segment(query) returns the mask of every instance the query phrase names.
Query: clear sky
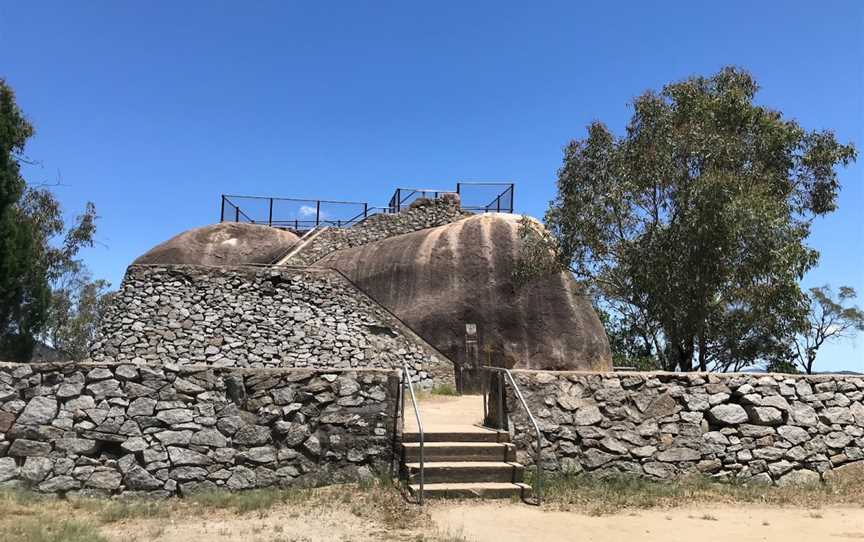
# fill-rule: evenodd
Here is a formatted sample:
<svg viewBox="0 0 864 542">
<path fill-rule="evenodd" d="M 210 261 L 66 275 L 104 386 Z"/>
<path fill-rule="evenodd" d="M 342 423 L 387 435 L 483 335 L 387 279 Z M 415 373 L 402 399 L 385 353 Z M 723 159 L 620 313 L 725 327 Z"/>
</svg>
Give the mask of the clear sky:
<svg viewBox="0 0 864 542">
<path fill-rule="evenodd" d="M 457 179 L 511 179 L 517 182 L 516 210 L 540 217 L 555 190 L 554 181 L 566 141 L 583 136 L 586 123 L 599 118 L 620 134 L 630 114 L 629 100 L 640 92 L 694 74 L 709 74 L 730 63 L 750 69 L 764 88 L 757 98 L 812 129 L 833 128 L 841 141 L 854 141 L 864 151 L 864 1 L 595 2 L 191 2 L 42 1 L 0 2 L 0 74 L 17 92 L 18 102 L 38 130 L 26 152 L 41 165 L 25 171 L 30 182 L 63 180 L 56 192 L 70 215 L 80 210 L 87 199 L 95 202 L 100 216 L 97 247 L 83 254 L 94 275 L 119 284 L 126 266 L 139 254 L 184 229 L 217 221 L 221 192 L 385 202 L 396 185 L 452 187 Z M 823 253 L 819 267 L 806 276 L 805 285 L 851 285 L 864 295 L 863 156 L 858 164 L 841 172 L 840 211 L 816 222 L 810 243 Z M 827 349 L 819 361 L 820 368 L 864 370 L 864 338 Z"/>
</svg>

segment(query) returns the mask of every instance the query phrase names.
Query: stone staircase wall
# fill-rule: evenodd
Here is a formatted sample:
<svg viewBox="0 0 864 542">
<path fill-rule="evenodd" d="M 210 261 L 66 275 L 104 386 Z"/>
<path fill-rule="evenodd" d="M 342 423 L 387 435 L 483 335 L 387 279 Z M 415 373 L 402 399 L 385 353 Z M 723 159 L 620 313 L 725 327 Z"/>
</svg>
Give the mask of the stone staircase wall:
<svg viewBox="0 0 864 542">
<path fill-rule="evenodd" d="M 579 373 L 575 372 L 516 371 L 512 372 L 544 435 L 543 468 L 554 471 L 632 474 L 660 479 L 673 479 L 695 472 L 731 479 L 767 483 L 818 481 L 826 472 L 846 464 L 864 460 L 864 376 L 801 376 L 770 374 Z M 533 464 L 534 431 L 508 386 L 507 403 L 521 462 Z"/>
<path fill-rule="evenodd" d="M 319 260 L 335 251 L 363 245 L 391 237 L 451 223 L 471 214 L 461 210 L 458 200 L 446 199 L 420 201 L 414 206 L 394 214 L 376 214 L 349 228 L 330 228 L 324 231 L 287 262 L 289 265 L 304 266 L 312 265 Z"/>
<path fill-rule="evenodd" d="M 43 492 L 93 495 L 148 494 L 161 497 L 220 488 L 235 490 L 355 481 L 389 469 L 393 459 L 393 442 L 399 374 L 393 370 L 249 369 L 167 364 L 163 366 L 112 363 L 22 364 L 0 363 L 0 487 L 28 487 Z"/>
<path fill-rule="evenodd" d="M 424 389 L 436 383 L 452 383 L 454 376 L 452 364 L 384 309 L 357 289 L 337 271 L 325 269 L 300 269 L 281 267 L 214 267 L 181 265 L 153 266 L 140 265 L 130 267 L 114 302 L 103 319 L 99 337 L 91 350 L 92 361 L 187 365 L 202 364 L 216 367 L 369 368 L 401 369 L 406 360 L 413 379 Z"/>
</svg>

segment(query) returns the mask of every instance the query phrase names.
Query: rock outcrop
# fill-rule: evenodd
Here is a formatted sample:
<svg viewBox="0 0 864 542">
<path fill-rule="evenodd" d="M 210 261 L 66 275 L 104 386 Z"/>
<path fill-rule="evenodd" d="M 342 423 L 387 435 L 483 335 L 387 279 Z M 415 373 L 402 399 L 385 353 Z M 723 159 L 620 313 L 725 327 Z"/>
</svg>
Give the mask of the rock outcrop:
<svg viewBox="0 0 864 542">
<path fill-rule="evenodd" d="M 154 247 L 133 262 L 135 264 L 173 264 L 218 265 L 269 264 L 289 250 L 299 240 L 296 235 L 287 231 L 263 225 L 226 222 L 188 230 Z"/>
<path fill-rule="evenodd" d="M 498 213 L 471 216 L 449 224 L 389 238 L 356 247 L 339 250 L 318 261 L 315 266 L 336 268 L 345 274 L 371 297 L 392 311 L 422 337 L 457 363 L 466 362 L 465 324 L 477 323 L 482 360 L 509 367 L 558 370 L 611 370 L 611 356 L 605 332 L 588 299 L 579 294 L 575 281 L 566 272 L 538 279 L 518 288 L 512 277 L 519 250 L 519 215 Z"/>
</svg>

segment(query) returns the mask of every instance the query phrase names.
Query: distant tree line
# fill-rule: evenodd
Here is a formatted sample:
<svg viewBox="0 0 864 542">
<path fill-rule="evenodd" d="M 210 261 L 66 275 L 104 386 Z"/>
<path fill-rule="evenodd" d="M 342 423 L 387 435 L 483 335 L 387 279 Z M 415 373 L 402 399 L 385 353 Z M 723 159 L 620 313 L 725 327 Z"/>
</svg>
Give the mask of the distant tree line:
<svg viewBox="0 0 864 542">
<path fill-rule="evenodd" d="M 864 313 L 852 304 L 856 292 L 845 286 L 835 296 L 829 286 L 802 291 L 799 280 L 817 264 L 819 253 L 805 244 L 813 219 L 836 210 L 839 187 L 835 168 L 853 163 L 857 152 L 851 144 L 840 144 L 831 131 L 808 131 L 778 111 L 753 103 L 759 87 L 750 73 L 729 66 L 709 77 L 693 77 L 641 95 L 632 100 L 633 114 L 622 137 L 616 136 L 599 121 L 588 126 L 587 136 L 567 144 L 557 182 L 558 193 L 545 215 L 546 235 L 528 220 L 522 221 L 523 252 L 514 278 L 522 282 L 551 270 L 569 269 L 592 298 L 608 332 L 616 364 L 681 371 L 703 370 L 734 371 L 759 364 L 777 370 L 813 372 L 817 350 L 827 341 L 864 329 Z"/>
<path fill-rule="evenodd" d="M 0 78 L 0 360 L 29 361 L 36 346 L 46 346 L 60 351 L 63 356 L 78 359 L 84 357 L 95 333 L 102 307 L 111 298 L 107 293 L 110 286 L 107 282 L 93 279 L 78 256 L 81 248 L 93 246 L 97 215 L 93 203 L 87 203 L 82 213 L 70 224 L 66 224 L 58 201 L 47 185 L 27 185 L 21 173 L 21 165 L 27 161 L 24 155 L 25 145 L 35 131 L 15 102 L 14 91 Z"/>
</svg>

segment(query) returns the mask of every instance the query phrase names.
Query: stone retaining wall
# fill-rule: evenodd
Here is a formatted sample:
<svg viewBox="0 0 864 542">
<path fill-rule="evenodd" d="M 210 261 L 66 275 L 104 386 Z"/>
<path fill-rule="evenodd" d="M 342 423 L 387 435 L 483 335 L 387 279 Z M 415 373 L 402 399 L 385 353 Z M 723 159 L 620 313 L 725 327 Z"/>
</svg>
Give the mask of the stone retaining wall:
<svg viewBox="0 0 864 542">
<path fill-rule="evenodd" d="M 219 488 L 235 490 L 276 486 L 309 485 L 357 480 L 391 468 L 399 374 L 390 370 L 361 370 L 245 369 L 199 366 L 112 364 L 0 364 L 0 487 L 28 487 L 46 493 L 175 495 Z"/>
<path fill-rule="evenodd" d="M 292 265 L 302 266 L 311 265 L 326 256 L 338 250 L 362 245 L 403 234 L 451 223 L 470 214 L 462 211 L 458 199 L 420 200 L 413 206 L 399 213 L 374 215 L 350 228 L 330 228 L 322 232 L 298 253 L 293 256 L 288 263 Z"/>
<path fill-rule="evenodd" d="M 695 472 L 745 481 L 780 484 L 818 480 L 823 473 L 844 464 L 864 460 L 864 376 L 807 376 L 736 374 L 613 373 L 607 374 L 564 372 L 514 371 L 514 376 L 544 435 L 543 468 L 554 471 L 636 474 L 666 480 Z M 534 433 L 521 407 L 508 388 L 507 403 L 521 460 L 533 464 Z"/>
<path fill-rule="evenodd" d="M 140 363 L 204 364 L 219 367 L 401 368 L 405 359 L 415 380 L 428 389 L 434 383 L 452 383 L 455 374 L 451 363 L 379 305 L 363 294 L 338 272 L 324 269 L 263 268 L 259 267 L 153 266 L 130 266 L 114 302 L 104 316 L 99 337 L 91 350 L 91 360 Z"/>
</svg>

